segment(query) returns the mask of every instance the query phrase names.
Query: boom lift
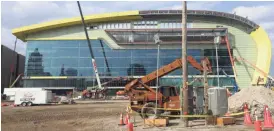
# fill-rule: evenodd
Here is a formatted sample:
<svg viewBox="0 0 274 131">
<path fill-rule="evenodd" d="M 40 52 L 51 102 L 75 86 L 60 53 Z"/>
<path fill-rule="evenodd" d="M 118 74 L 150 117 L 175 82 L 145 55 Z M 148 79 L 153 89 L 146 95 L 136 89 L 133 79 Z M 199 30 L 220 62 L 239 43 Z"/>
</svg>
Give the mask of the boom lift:
<svg viewBox="0 0 274 131">
<path fill-rule="evenodd" d="M 126 85 L 124 91 L 119 91 L 119 94 L 126 94 L 128 95 L 130 99 L 130 103 L 132 110 L 137 111 L 135 112 L 141 113 L 142 118 L 146 118 L 149 116 L 146 114 L 155 114 L 156 111 L 158 114 L 166 112 L 169 113 L 175 112 L 179 112 L 180 104 L 179 94 L 177 92 L 175 87 L 167 86 L 165 86 L 159 87 L 158 96 L 157 100 L 158 108 L 164 108 L 160 110 L 155 109 L 156 97 L 156 91 L 146 84 L 152 81 L 157 79 L 157 70 L 141 78 L 132 81 Z M 182 68 L 182 60 L 180 59 L 176 59 L 176 60 L 167 65 L 164 66 L 159 69 L 158 70 L 158 77 L 161 77 L 177 69 Z M 201 72 L 204 70 L 202 65 L 195 60 L 192 56 L 188 56 L 187 61 L 195 68 Z M 201 60 L 206 62 L 206 70 L 211 73 L 212 72 L 211 67 L 209 60 L 206 57 Z"/>
</svg>

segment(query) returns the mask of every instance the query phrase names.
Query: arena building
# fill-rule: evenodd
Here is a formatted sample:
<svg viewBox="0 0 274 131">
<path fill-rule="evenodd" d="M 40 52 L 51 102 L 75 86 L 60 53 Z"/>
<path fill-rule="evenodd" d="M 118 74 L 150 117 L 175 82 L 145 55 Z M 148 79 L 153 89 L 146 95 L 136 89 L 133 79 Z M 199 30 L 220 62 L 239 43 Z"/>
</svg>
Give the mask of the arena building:
<svg viewBox="0 0 274 131">
<path fill-rule="evenodd" d="M 181 32 L 182 28 L 181 21 L 182 12 L 179 10 L 146 10 L 142 11 L 128 11 L 124 12 L 100 14 L 85 16 L 85 21 L 88 26 L 88 31 L 101 81 L 103 83 L 117 77 L 123 77 L 123 79 L 118 79 L 105 85 L 110 88 L 121 88 L 132 79 L 138 78 L 156 70 L 157 56 L 157 46 L 154 42 L 153 38 L 155 34 L 159 35 L 161 41 L 160 46 L 160 66 L 165 65 L 181 57 Z M 204 57 L 209 57 L 214 72 L 208 76 L 210 86 L 217 86 L 217 68 L 214 38 L 218 37 L 221 38 L 218 47 L 218 58 L 220 86 L 232 86 L 235 79 L 240 88 L 248 87 L 253 84 L 264 83 L 267 81 L 264 73 L 268 74 L 270 69 L 271 57 L 271 43 L 267 34 L 260 26 L 246 18 L 233 14 L 213 11 L 193 10 L 187 10 L 187 54 L 192 56 L 199 62 Z M 96 79 L 93 70 L 90 53 L 81 21 L 80 17 L 76 17 L 48 22 L 17 28 L 12 31 L 15 36 L 26 43 L 25 75 L 23 78 L 25 87 L 74 87 L 78 89 L 83 89 L 97 85 Z M 181 85 L 181 70 L 179 69 L 160 79 L 160 85 L 171 85 L 176 86 Z M 202 77 L 201 73 L 189 64 L 188 67 L 189 81 L 197 77 Z M 200 86 L 203 82 L 197 81 L 193 86 Z M 239 60 L 242 58 L 246 59 L 249 63 Z M 155 81 L 149 84 L 155 87 Z"/>
</svg>

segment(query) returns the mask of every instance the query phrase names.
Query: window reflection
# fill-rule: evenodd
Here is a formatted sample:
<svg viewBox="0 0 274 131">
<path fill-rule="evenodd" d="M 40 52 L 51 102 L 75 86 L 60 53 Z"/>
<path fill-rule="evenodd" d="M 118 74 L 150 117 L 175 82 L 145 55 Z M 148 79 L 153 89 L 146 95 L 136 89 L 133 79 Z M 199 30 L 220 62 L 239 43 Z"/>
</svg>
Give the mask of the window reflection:
<svg viewBox="0 0 274 131">
<path fill-rule="evenodd" d="M 48 72 L 44 72 L 43 57 L 44 56 L 40 53 L 38 48 L 35 48 L 35 50 L 29 54 L 26 55 L 29 55 L 28 59 L 26 59 L 27 66 L 26 70 L 27 70 L 26 72 L 28 76 L 50 76 L 52 75 Z"/>
<path fill-rule="evenodd" d="M 58 76 L 61 74 L 63 75 L 78 76 L 94 76 L 90 54 L 89 49 L 85 40 L 81 40 L 77 41 L 75 40 L 73 41 L 29 41 L 27 45 L 26 58 L 26 66 L 25 71 L 27 76 L 43 76 L 47 75 Z M 102 47 L 99 41 L 94 40 L 91 42 L 97 65 L 100 75 L 105 75 L 108 73 L 108 69 L 110 70 L 111 76 L 131 76 L 140 75 L 145 73 L 149 73 L 156 70 L 157 56 L 157 50 L 155 49 L 116 50 L 110 49 L 106 43 L 102 43 Z M 211 63 L 214 74 L 216 74 L 216 68 L 215 49 L 189 49 L 186 54 L 193 56 L 199 63 L 204 56 L 208 57 Z M 181 49 L 160 49 L 160 67 L 168 64 L 176 59 L 181 58 Z M 219 58 L 219 64 L 220 68 L 224 69 L 228 75 L 233 75 L 233 71 L 229 60 L 229 56 L 227 50 L 223 49 L 218 50 Z M 190 75 L 196 75 L 200 73 L 190 65 L 188 65 Z M 168 75 L 180 75 L 180 71 L 174 71 Z M 149 36 L 144 33 L 140 39 L 144 39 Z"/>
<path fill-rule="evenodd" d="M 130 29 L 132 24 L 134 29 L 143 29 L 160 28 L 181 28 L 181 22 L 179 21 L 171 21 L 165 20 L 161 21 L 150 21 L 144 20 L 146 21 L 133 21 L 132 23 L 128 22 L 114 23 L 101 23 L 93 25 L 89 25 L 93 28 L 90 29 Z M 190 28 L 192 28 L 192 23 L 187 23 L 187 27 Z"/>
</svg>

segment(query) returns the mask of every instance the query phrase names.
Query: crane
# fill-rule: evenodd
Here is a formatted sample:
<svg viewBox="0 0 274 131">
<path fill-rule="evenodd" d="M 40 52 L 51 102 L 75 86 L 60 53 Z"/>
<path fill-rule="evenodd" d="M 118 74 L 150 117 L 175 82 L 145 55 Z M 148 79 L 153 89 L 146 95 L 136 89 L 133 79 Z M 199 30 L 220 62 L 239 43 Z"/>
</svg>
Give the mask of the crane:
<svg viewBox="0 0 274 131">
<path fill-rule="evenodd" d="M 82 12 L 80 3 L 81 2 L 77 1 L 78 6 L 81 17 L 82 22 L 84 29 L 88 45 L 90 53 L 92 59 L 92 63 L 94 71 L 96 76 L 96 81 L 97 79 L 98 86 L 100 90 L 103 90 L 103 88 L 102 88 L 100 80 L 98 71 L 97 66 L 96 64 L 94 55 L 91 47 L 91 43 L 89 37 L 86 26 Z"/>
</svg>

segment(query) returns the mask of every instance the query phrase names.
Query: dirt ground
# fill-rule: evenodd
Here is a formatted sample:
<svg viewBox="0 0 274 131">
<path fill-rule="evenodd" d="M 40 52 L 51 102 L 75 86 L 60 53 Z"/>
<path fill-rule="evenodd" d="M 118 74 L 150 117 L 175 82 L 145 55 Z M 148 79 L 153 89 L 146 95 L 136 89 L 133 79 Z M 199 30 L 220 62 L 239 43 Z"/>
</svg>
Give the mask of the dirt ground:
<svg viewBox="0 0 274 131">
<path fill-rule="evenodd" d="M 2 114 L 1 127 L 2 131 L 111 131 L 127 131 L 126 126 L 118 126 L 119 120 L 120 112 L 125 112 L 126 106 L 129 104 L 126 102 L 95 102 L 91 103 L 70 105 L 54 105 L 44 106 L 22 107 L 2 107 L 1 116 Z M 228 126 L 224 128 L 208 126 L 209 127 L 200 126 L 188 128 L 181 128 L 177 125 L 169 127 L 144 127 L 143 122 L 139 116 L 135 116 L 135 124 L 134 131 L 167 130 L 177 131 L 176 130 L 184 131 L 194 130 L 209 131 L 232 131 L 230 130 L 239 131 L 250 131 L 255 129 L 253 128 L 247 128 L 241 125 L 237 126 Z M 176 123 L 177 120 L 172 120 Z"/>
</svg>

